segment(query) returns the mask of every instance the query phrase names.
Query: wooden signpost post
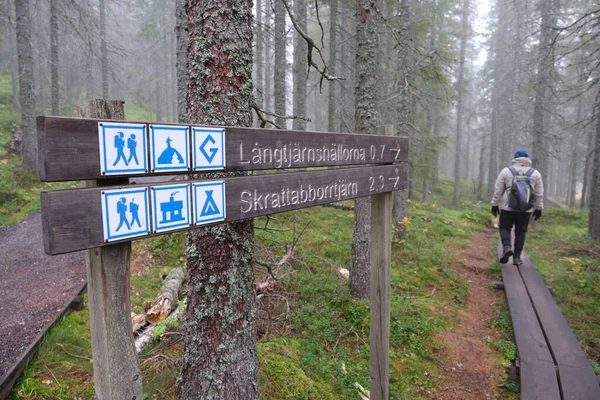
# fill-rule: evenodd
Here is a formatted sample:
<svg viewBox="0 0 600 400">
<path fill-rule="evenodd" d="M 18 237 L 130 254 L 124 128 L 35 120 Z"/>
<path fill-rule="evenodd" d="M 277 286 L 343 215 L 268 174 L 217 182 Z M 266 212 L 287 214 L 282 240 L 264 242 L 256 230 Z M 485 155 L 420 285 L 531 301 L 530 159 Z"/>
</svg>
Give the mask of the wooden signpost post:
<svg viewBox="0 0 600 400">
<path fill-rule="evenodd" d="M 391 255 L 391 192 L 408 188 L 408 138 L 400 137 L 259 129 L 147 123 L 82 118 L 38 117 L 40 176 L 43 181 L 96 180 L 97 187 L 41 192 L 44 250 L 51 255 L 86 249 L 107 258 L 116 244 L 142 238 L 190 229 L 200 226 L 244 219 L 372 195 L 371 314 L 371 400 L 387 399 L 389 394 L 389 290 Z M 217 171 L 272 170 L 264 174 L 216 179 L 192 180 L 152 184 L 123 184 L 114 180 L 133 177 Z M 141 392 L 138 366 L 127 372 L 111 358 L 105 342 L 93 342 L 94 367 L 117 372 L 133 382 L 135 392 Z M 130 328 L 123 327 L 109 338 L 114 342 L 130 340 Z M 96 390 L 105 391 L 104 398 L 111 398 L 111 382 L 101 389 L 96 381 Z M 117 276 L 127 267 L 97 269 Z M 107 329 L 103 322 L 91 321 L 92 329 Z M 106 303 L 106 314 L 119 305 Z M 89 279 L 106 279 L 89 272 Z M 101 316 L 91 312 L 91 319 L 100 320 Z M 295 168 L 313 168 L 292 173 Z"/>
</svg>

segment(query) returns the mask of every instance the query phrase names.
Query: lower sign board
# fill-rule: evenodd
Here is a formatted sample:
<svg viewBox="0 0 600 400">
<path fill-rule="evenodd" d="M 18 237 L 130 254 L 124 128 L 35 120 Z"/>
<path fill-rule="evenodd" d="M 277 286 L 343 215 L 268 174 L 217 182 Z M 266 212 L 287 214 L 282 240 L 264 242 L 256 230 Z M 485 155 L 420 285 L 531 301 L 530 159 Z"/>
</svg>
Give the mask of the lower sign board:
<svg viewBox="0 0 600 400">
<path fill-rule="evenodd" d="M 406 189 L 408 180 L 407 164 L 385 165 L 286 173 L 231 177 L 215 180 L 193 181 L 160 185 L 134 185 L 108 190 L 98 188 L 77 189 L 42 192 L 42 216 L 45 252 L 49 254 L 58 254 L 102 246 L 108 241 L 118 242 L 170 231 L 191 229 L 196 225 L 210 224 L 240 220 L 386 192 Z M 151 191 L 151 200 L 143 204 L 142 197 L 132 197 Z M 137 220 L 130 206 L 132 201 L 140 206 Z M 154 210 L 149 220 L 142 218 L 150 213 L 145 210 Z M 186 186 L 191 189 L 190 195 L 184 194 Z M 191 207 L 191 223 L 186 214 Z M 191 206 L 183 200 L 191 199 Z"/>
</svg>

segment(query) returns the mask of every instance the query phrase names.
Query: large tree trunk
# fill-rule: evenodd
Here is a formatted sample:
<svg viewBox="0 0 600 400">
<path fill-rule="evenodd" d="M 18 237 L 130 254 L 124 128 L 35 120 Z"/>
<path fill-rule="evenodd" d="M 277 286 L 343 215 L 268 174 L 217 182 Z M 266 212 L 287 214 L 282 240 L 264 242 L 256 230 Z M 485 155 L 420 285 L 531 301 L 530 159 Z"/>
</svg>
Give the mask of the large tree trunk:
<svg viewBox="0 0 600 400">
<path fill-rule="evenodd" d="M 335 76 L 337 72 L 337 35 L 338 23 L 337 24 L 338 17 L 338 0 L 331 0 L 330 5 L 330 35 L 329 58 L 329 67 L 331 76 Z M 337 132 L 336 103 L 337 98 L 336 93 L 337 84 L 336 81 L 329 81 L 328 84 L 329 91 L 328 96 L 328 132 Z"/>
<path fill-rule="evenodd" d="M 281 0 L 273 0 L 274 16 L 274 32 L 275 48 L 274 77 L 274 96 L 275 100 L 274 109 L 276 116 L 275 123 L 285 130 L 286 126 L 286 75 L 286 11 L 285 6 Z"/>
<path fill-rule="evenodd" d="M 306 41 L 297 33 L 295 34 L 294 57 L 294 62 L 295 66 L 294 71 L 294 115 L 296 118 L 293 123 L 293 129 L 300 130 L 306 130 L 306 106 L 307 84 L 308 62 L 307 58 L 308 48 Z M 295 16 L 298 26 L 303 32 L 307 32 L 307 5 L 306 0 L 294 0 Z M 279 3 L 283 0 L 277 0 Z"/>
<path fill-rule="evenodd" d="M 35 118 L 35 98 L 33 64 L 33 55 L 31 41 L 31 21 L 29 12 L 29 0 L 15 0 L 17 43 L 20 94 L 21 114 L 22 136 L 22 152 L 23 164 L 31 173 L 37 173 L 37 144 Z"/>
<path fill-rule="evenodd" d="M 366 0 L 357 2 L 356 26 L 357 46 L 356 55 L 355 120 L 357 133 L 365 133 L 370 134 L 374 133 L 377 127 L 377 91 L 379 75 L 378 71 L 379 67 L 378 52 L 379 46 L 377 22 L 377 0 Z M 350 291 L 352 296 L 356 298 L 368 298 L 370 287 L 370 232 L 371 228 L 370 213 L 370 198 L 366 197 L 355 200 L 355 216 L 352 246 L 352 264 L 350 270 Z"/>
<path fill-rule="evenodd" d="M 189 291 L 184 323 L 185 333 L 180 382 L 176 394 L 177 399 L 253 400 L 258 397 L 258 366 L 255 324 L 255 293 L 253 269 L 254 241 L 252 219 L 190 230 L 187 243 L 187 276 Z M 250 0 L 177 0 L 177 17 L 178 49 L 187 51 L 187 60 L 178 57 L 178 81 L 185 85 L 186 90 L 179 93 L 186 96 L 187 113 L 184 122 L 191 123 L 249 127 L 252 123 L 252 5 Z"/>
<path fill-rule="evenodd" d="M 106 0 L 99 0 L 99 22 L 100 26 L 101 60 L 102 93 L 104 99 L 109 99 L 109 91 L 108 72 L 109 66 L 107 49 L 106 26 Z"/>
<path fill-rule="evenodd" d="M 462 157 L 461 158 L 462 134 L 463 124 L 462 120 L 464 115 L 464 100 L 465 96 L 464 83 L 465 57 L 466 51 L 466 45 L 468 34 L 469 25 L 468 24 L 468 0 L 464 0 L 463 4 L 461 30 L 460 53 L 459 73 L 457 83 L 458 98 L 456 126 L 456 146 L 454 172 L 454 185 L 453 204 L 454 208 L 458 208 L 460 204 L 460 191 L 461 187 L 460 183 L 461 173 L 460 169 Z"/>
</svg>

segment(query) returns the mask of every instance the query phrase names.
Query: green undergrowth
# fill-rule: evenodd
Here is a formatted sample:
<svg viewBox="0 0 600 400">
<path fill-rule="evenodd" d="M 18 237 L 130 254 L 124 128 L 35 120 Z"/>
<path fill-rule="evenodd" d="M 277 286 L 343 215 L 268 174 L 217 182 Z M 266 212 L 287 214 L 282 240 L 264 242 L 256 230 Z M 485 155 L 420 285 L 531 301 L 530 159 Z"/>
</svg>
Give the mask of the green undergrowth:
<svg viewBox="0 0 600 400">
<path fill-rule="evenodd" d="M 13 107 L 12 98 L 10 75 L 0 75 L 0 227 L 5 226 L 19 222 L 32 212 L 39 210 L 40 206 L 40 191 L 45 190 L 50 190 L 74 187 L 75 183 L 42 183 L 34 176 L 23 168 L 20 156 L 9 153 L 8 146 L 12 139 L 12 126 L 20 124 L 20 113 Z"/>
<path fill-rule="evenodd" d="M 90 340 L 90 332 L 87 306 L 85 310 L 71 313 L 52 329 L 48 333 L 43 340 L 37 355 L 28 365 L 24 374 L 13 389 L 12 399 L 74 399 L 72 398 L 90 399 L 94 398 L 93 381 L 93 367 Z M 87 293 L 85 297 L 87 303 Z"/>
<path fill-rule="evenodd" d="M 536 268 L 544 279 L 547 285 L 551 286 L 555 299 L 567 321 L 588 357 L 596 373 L 600 375 L 600 315 L 597 311 L 600 307 L 600 243 L 589 240 L 587 231 L 588 210 L 573 209 L 569 210 L 552 208 L 545 210 L 537 228 L 531 227 L 527 237 L 526 250 L 531 257 Z"/>
<path fill-rule="evenodd" d="M 293 258 L 273 292 L 263 297 L 272 301 L 271 320 L 260 331 L 259 349 L 261 399 L 357 399 L 359 386 L 369 389 L 369 301 L 352 299 L 348 292 L 348 280 L 339 276 L 336 271 L 350 266 L 353 222 L 353 212 L 327 207 L 316 207 L 255 219 L 257 244 L 278 260 L 305 228 L 295 247 Z M 467 284 L 462 278 L 458 253 L 469 248 L 471 235 L 489 224 L 488 207 L 475 207 L 469 198 L 460 210 L 452 210 L 433 203 L 408 202 L 407 241 L 394 240 L 392 245 L 390 361 L 390 399 L 429 399 L 431 391 L 440 393 L 439 381 L 441 374 L 439 352 L 445 345 L 437 340 L 438 334 L 452 329 L 459 311 L 465 305 Z M 75 356 L 89 357 L 90 348 L 87 310 L 72 314 L 48 335 L 39 356 L 35 358 L 13 393 L 13 398 L 36 398 L 36 393 L 43 398 L 92 398 L 91 363 Z M 131 288 L 132 311 L 141 312 L 145 303 L 153 298 L 161 284 L 161 277 L 174 267 L 183 266 L 184 233 L 136 241 L 133 245 Z M 181 332 L 177 330 L 140 355 L 144 384 L 144 398 L 173 398 L 179 366 L 179 355 L 182 347 Z M 79 341 L 71 346 L 65 337 L 56 338 L 55 330 L 64 330 Z M 439 199 L 451 192 L 451 181 L 442 180 Z M 491 349 L 500 353 L 509 352 L 509 347 L 499 340 Z M 257 265 L 257 279 L 265 276 L 265 269 Z M 71 376 L 82 376 L 80 380 L 71 381 Z"/>
<path fill-rule="evenodd" d="M 0 227 L 20 222 L 29 214 L 40 209 L 40 192 L 44 190 L 52 190 L 78 187 L 78 182 L 42 183 L 33 175 L 25 170 L 22 165 L 22 160 L 20 156 L 8 153 L 7 149 L 12 137 L 12 126 L 20 124 L 20 112 L 15 109 L 12 103 L 11 75 L 0 74 Z M 126 117 L 131 120 L 153 121 L 153 114 L 134 102 L 126 102 L 125 107 Z M 61 104 L 62 115 L 71 116 L 76 115 L 76 111 L 67 109 L 65 105 Z M 41 116 L 41 110 L 38 106 L 37 114 Z"/>
</svg>

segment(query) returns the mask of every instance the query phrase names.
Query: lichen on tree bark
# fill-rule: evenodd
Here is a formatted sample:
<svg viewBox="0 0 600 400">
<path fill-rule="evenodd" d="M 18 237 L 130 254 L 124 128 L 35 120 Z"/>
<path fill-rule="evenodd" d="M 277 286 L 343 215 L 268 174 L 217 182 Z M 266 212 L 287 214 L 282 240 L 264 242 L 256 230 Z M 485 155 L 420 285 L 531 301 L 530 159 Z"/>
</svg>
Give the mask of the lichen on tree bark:
<svg viewBox="0 0 600 400">
<path fill-rule="evenodd" d="M 185 342 L 180 381 L 177 391 L 177 399 L 256 399 L 258 395 L 258 362 L 254 324 L 255 314 L 255 294 L 252 264 L 254 248 L 253 225 L 251 219 L 189 231 L 187 246 L 188 303 L 184 319 Z M 182 122 L 216 125 L 250 126 L 252 122 L 251 110 L 252 98 L 252 2 L 245 0 L 179 0 L 177 4 L 178 68 L 178 92 L 186 97 L 179 101 Z"/>
</svg>

